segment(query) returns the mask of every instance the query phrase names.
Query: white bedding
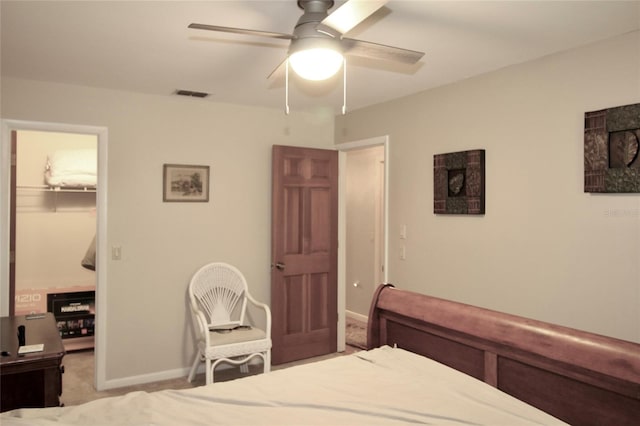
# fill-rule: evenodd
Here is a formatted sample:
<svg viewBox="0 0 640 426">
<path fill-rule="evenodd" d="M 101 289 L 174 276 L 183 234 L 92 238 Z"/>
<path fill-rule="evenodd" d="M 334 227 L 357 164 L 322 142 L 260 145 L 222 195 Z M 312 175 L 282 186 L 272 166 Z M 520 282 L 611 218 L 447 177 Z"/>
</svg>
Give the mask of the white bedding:
<svg viewBox="0 0 640 426">
<path fill-rule="evenodd" d="M 335 425 L 418 424 L 528 425 L 532 424 L 547 425 L 564 423 L 478 380 L 428 359 L 400 349 L 383 347 L 377 349 L 235 380 L 192 389 L 151 393 L 135 392 L 123 396 L 101 399 L 77 406 L 14 410 L 0 416 L 2 426 L 21 425 L 286 425 Z"/>
<path fill-rule="evenodd" d="M 69 150 L 60 150 L 48 156 L 45 174 L 46 183 L 51 186 L 60 187 L 95 187 L 97 180 L 97 155 L 95 149 L 71 149 Z"/>
</svg>

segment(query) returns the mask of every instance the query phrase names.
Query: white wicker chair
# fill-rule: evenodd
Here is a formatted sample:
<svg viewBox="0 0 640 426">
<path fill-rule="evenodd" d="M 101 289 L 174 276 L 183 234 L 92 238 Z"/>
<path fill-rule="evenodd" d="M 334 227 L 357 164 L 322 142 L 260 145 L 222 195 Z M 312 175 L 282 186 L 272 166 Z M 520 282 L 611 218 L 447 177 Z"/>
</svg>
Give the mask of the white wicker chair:
<svg viewBox="0 0 640 426">
<path fill-rule="evenodd" d="M 189 285 L 189 294 L 191 309 L 197 340 L 197 352 L 188 378 L 189 382 L 193 381 L 199 362 L 206 361 L 206 384 L 213 383 L 215 366 L 222 362 L 240 365 L 243 372 L 248 372 L 247 362 L 256 356 L 262 358 L 265 373 L 270 372 L 271 360 L 271 313 L 268 306 L 255 300 L 249 293 L 246 280 L 238 269 L 225 263 L 211 263 L 204 266 L 195 273 Z M 265 312 L 266 320 L 265 330 L 254 327 L 246 322 L 247 301 Z"/>
</svg>

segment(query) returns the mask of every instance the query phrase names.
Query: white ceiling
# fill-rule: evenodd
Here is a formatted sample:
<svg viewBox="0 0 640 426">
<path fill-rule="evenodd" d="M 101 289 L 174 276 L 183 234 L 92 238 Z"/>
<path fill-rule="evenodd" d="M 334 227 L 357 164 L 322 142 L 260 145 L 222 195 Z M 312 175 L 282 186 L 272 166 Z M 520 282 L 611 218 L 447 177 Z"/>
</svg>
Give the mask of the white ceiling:
<svg viewBox="0 0 640 426">
<path fill-rule="evenodd" d="M 284 108 L 284 78 L 266 79 L 285 57 L 289 41 L 188 29 L 191 22 L 290 33 L 302 12 L 293 0 L 267 1 L 1 1 L 1 67 L 3 76 L 59 82 L 171 96 L 178 89 L 209 92 L 211 97 L 193 102 L 224 102 Z M 427 52 L 415 67 L 361 60 L 347 60 L 347 108 L 351 110 L 374 104 L 632 31 L 640 29 L 640 1 L 419 1 L 392 1 L 346 35 L 353 38 Z M 323 83 L 291 82 L 290 101 L 292 110 L 330 108 L 338 114 L 342 103 L 342 78 Z M 332 11 L 344 2 L 338 0 Z"/>
</svg>

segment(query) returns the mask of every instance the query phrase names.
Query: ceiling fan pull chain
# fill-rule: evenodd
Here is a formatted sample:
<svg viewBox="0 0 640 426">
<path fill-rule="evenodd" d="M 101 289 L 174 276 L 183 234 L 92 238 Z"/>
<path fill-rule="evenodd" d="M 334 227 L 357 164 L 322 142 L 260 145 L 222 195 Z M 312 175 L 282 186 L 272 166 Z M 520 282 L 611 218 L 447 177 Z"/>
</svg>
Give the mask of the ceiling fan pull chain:
<svg viewBox="0 0 640 426">
<path fill-rule="evenodd" d="M 289 58 L 286 59 L 285 76 L 285 115 L 289 115 L 290 110 L 289 105 Z"/>
<path fill-rule="evenodd" d="M 347 75 L 346 67 L 347 63 L 346 62 L 346 57 L 344 57 L 343 60 L 343 98 L 342 115 L 346 115 L 346 102 L 347 84 L 347 80 L 346 73 Z"/>
</svg>

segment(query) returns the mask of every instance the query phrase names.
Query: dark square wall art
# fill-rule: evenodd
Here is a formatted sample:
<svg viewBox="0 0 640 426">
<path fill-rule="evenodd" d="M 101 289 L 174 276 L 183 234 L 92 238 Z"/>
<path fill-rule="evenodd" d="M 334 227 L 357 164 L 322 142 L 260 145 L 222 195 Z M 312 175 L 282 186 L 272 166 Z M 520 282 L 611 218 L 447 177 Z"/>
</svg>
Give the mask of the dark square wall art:
<svg viewBox="0 0 640 426">
<path fill-rule="evenodd" d="M 434 214 L 485 214 L 485 150 L 471 150 L 466 151 L 434 155 Z"/>
<path fill-rule="evenodd" d="M 640 193 L 640 104 L 634 104 L 585 113 L 584 142 L 584 192 L 599 193 Z"/>
</svg>

